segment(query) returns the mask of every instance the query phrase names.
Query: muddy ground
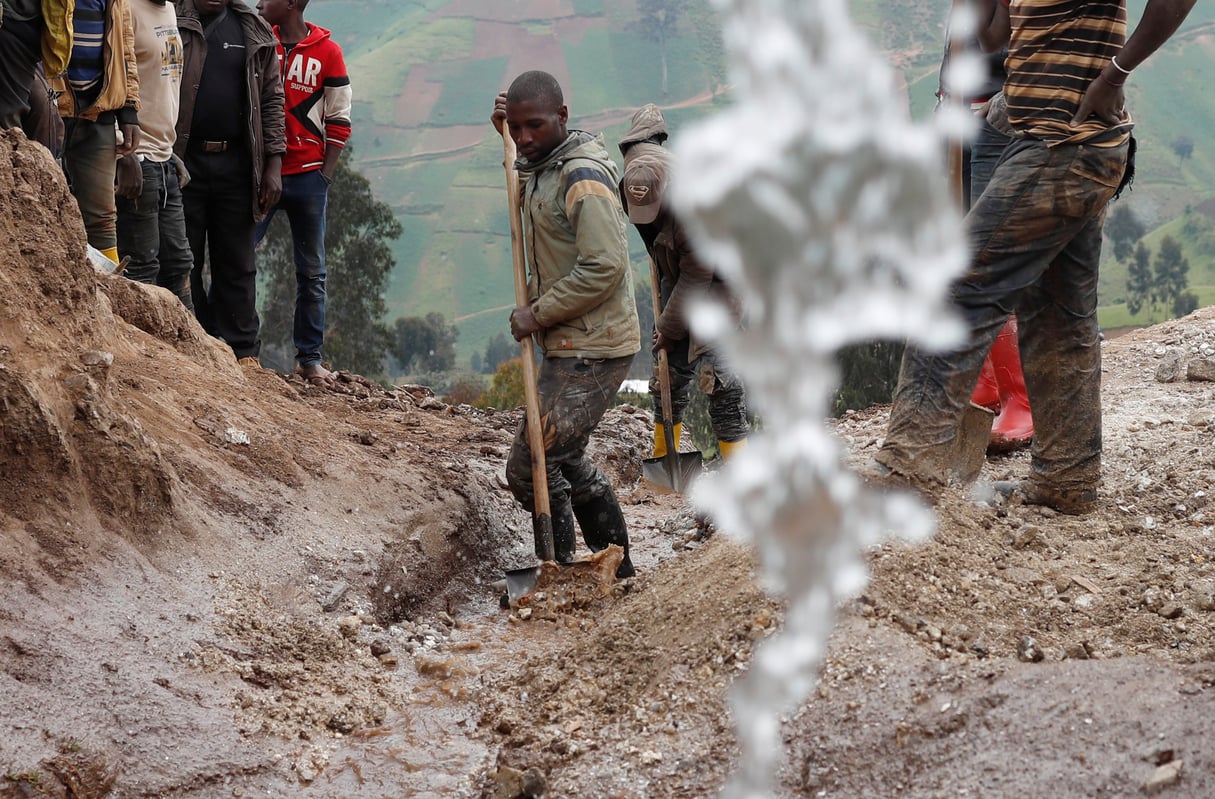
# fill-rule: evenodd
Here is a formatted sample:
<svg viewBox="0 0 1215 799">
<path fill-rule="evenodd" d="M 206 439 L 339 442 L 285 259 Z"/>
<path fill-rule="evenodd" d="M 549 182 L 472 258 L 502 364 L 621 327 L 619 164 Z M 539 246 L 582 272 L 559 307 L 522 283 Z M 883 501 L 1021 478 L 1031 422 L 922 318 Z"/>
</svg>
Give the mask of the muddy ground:
<svg viewBox="0 0 1215 799">
<path fill-rule="evenodd" d="M 613 477 L 630 518 L 640 575 L 600 595 L 502 611 L 490 583 L 528 559 L 530 523 L 503 488 L 501 474 L 518 415 L 447 406 L 423 386 L 382 387 L 346 374 L 333 390 L 234 363 L 165 292 L 94 272 L 84 259 L 80 218 L 49 155 L 9 133 L 0 135 L 0 237 L 12 244 L 0 280 L 0 797 L 585 797 L 589 799 L 709 797 L 720 788 L 738 756 L 725 694 L 759 642 L 781 629 L 781 604 L 758 590 L 749 552 L 724 533 L 706 534 L 676 496 L 655 494 L 637 479 L 649 421 L 631 407 L 612 410 L 594 444 L 595 456 Z M 1024 453 L 989 461 L 977 495 L 952 491 L 938 498 L 939 531 L 927 545 L 886 545 L 870 553 L 872 584 L 843 606 L 815 696 L 786 717 L 782 797 L 1215 796 L 1210 687 L 1215 683 L 1214 510 L 1208 509 L 1213 456 L 1215 313 L 1205 309 L 1186 318 L 1105 343 L 1106 475 L 1100 510 L 1081 519 L 983 500 L 983 483 L 1026 473 Z M 857 463 L 867 458 L 881 437 L 886 411 L 876 408 L 841 419 L 838 430 Z"/>
</svg>

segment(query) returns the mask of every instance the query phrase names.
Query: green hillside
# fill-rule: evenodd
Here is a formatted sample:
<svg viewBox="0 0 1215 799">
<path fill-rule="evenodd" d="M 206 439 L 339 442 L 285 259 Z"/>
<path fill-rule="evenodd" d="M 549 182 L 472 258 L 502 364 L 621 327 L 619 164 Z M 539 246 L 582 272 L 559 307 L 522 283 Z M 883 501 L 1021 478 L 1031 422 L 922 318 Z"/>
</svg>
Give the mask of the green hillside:
<svg viewBox="0 0 1215 799">
<path fill-rule="evenodd" d="M 388 319 L 436 311 L 458 321 L 460 365 L 505 327 L 506 310 L 513 302 L 501 142 L 487 123 L 494 96 L 520 71 L 542 68 L 558 76 L 566 88 L 573 126 L 604 133 L 612 152 L 633 110 L 648 101 L 661 105 L 674 129 L 725 101 L 723 56 L 716 19 L 707 0 L 686 0 L 676 36 L 667 45 L 668 94 L 662 92 L 659 45 L 641 33 L 636 0 L 333 0 L 312 0 L 308 18 L 332 30 L 345 50 L 355 92 L 354 131 L 358 168 L 370 179 L 378 197 L 392 208 L 406 231 L 392 249 L 397 262 L 387 291 Z M 1134 74 L 1129 95 L 1140 141 L 1139 176 L 1126 201 L 1150 229 L 1165 226 L 1215 193 L 1215 151 L 1200 133 L 1213 129 L 1215 106 L 1205 95 L 1215 39 L 1215 6 L 1201 4 L 1172 43 Z M 919 117 L 932 111 L 947 4 L 917 0 L 853 0 L 852 13 L 906 77 L 912 112 Z M 1215 301 L 1215 267 L 1190 250 L 1192 282 L 1204 302 Z M 1123 294 L 1125 270 L 1111 263 L 1102 279 L 1102 302 L 1112 306 Z M 1180 162 L 1171 145 L 1182 135 L 1194 140 L 1193 156 Z M 639 271 L 643 260 L 640 240 L 631 241 Z M 1131 0 L 1131 20 L 1137 19 L 1144 0 Z M 1118 308 L 1102 309 L 1104 319 Z"/>
</svg>

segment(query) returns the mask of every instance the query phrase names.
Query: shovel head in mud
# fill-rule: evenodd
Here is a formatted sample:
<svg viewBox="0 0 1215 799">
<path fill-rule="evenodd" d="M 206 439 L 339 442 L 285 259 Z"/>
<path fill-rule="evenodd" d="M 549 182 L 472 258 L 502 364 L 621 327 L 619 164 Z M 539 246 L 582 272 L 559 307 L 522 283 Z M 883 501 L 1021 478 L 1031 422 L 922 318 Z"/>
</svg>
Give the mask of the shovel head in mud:
<svg viewBox="0 0 1215 799">
<path fill-rule="evenodd" d="M 703 456 L 699 451 L 671 453 L 663 457 L 642 459 L 642 478 L 657 489 L 678 493 L 684 493 L 692 482 L 703 471 Z"/>
<path fill-rule="evenodd" d="M 619 545 L 610 545 L 606 548 L 588 557 L 565 563 L 546 561 L 534 566 L 510 570 L 505 572 L 507 600 L 513 607 L 538 590 L 572 592 L 584 596 L 597 596 L 609 593 L 625 551 Z"/>
</svg>

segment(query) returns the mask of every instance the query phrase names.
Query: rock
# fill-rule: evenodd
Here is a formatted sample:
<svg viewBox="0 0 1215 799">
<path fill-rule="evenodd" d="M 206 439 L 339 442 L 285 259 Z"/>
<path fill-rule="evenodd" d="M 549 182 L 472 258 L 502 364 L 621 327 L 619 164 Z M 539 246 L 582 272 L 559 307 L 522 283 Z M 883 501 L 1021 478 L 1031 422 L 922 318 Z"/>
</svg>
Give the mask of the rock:
<svg viewBox="0 0 1215 799">
<path fill-rule="evenodd" d="M 1064 650 L 1064 654 L 1067 659 L 1080 660 L 1086 660 L 1090 658 L 1088 650 L 1084 643 L 1080 642 L 1067 645 Z"/>
<path fill-rule="evenodd" d="M 1008 541 L 1009 545 L 1014 549 L 1021 550 L 1031 546 L 1040 540 L 1042 532 L 1038 526 L 1030 524 L 1025 524 L 1010 533 Z"/>
<path fill-rule="evenodd" d="M 357 616 L 352 616 L 343 617 L 338 623 L 339 632 L 345 637 L 349 639 L 355 638 L 362 623 L 361 619 Z"/>
<path fill-rule="evenodd" d="M 546 777 L 537 767 L 530 767 L 524 775 L 523 782 L 523 798 L 530 799 L 543 796 L 547 791 L 548 786 Z"/>
<path fill-rule="evenodd" d="M 1176 619 L 1184 615 L 1184 608 L 1179 604 L 1175 602 L 1165 602 L 1157 611 L 1158 615 L 1166 619 Z"/>
<path fill-rule="evenodd" d="M 82 353 L 80 357 L 81 362 L 88 367 L 106 369 L 113 365 L 114 356 L 109 352 L 93 350 Z"/>
<path fill-rule="evenodd" d="M 378 658 L 391 652 L 391 647 L 385 639 L 377 638 L 370 645 L 370 650 L 372 655 Z"/>
<path fill-rule="evenodd" d="M 1174 760 L 1158 766 L 1152 774 L 1142 785 L 1142 790 L 1148 794 L 1155 794 L 1167 787 L 1174 785 L 1180 781 L 1184 760 Z"/>
<path fill-rule="evenodd" d="M 1184 358 L 1183 353 L 1177 350 L 1168 351 L 1157 367 L 1155 374 L 1155 378 L 1158 382 L 1167 383 L 1175 382 L 1181 379 L 1184 363 Z"/>
<path fill-rule="evenodd" d="M 1023 636 L 1018 643 L 1017 651 L 1018 657 L 1022 662 L 1041 662 L 1045 656 L 1044 652 L 1033 637 L 1029 636 Z"/>
<path fill-rule="evenodd" d="M 327 595 L 321 602 L 322 609 L 326 612 L 331 612 L 337 608 L 347 593 L 350 587 L 348 583 L 344 581 L 339 581 L 332 587 Z"/>
<path fill-rule="evenodd" d="M 1215 382 L 1215 360 L 1207 359 L 1193 360 L 1189 364 L 1186 373 L 1186 378 L 1191 381 Z"/>
<path fill-rule="evenodd" d="M 493 786 L 493 799 L 517 799 L 522 795 L 524 786 L 524 772 L 503 765 L 490 775 Z"/>
</svg>

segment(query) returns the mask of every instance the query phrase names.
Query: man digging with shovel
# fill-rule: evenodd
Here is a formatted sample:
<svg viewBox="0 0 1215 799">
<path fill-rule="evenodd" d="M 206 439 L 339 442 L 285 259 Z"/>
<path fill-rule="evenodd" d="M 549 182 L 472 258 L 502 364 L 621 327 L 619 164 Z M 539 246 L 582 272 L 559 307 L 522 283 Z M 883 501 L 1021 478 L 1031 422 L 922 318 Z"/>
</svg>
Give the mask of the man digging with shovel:
<svg viewBox="0 0 1215 799">
<path fill-rule="evenodd" d="M 619 144 L 624 158 L 624 176 L 621 186 L 622 200 L 651 257 L 655 283 L 656 314 L 653 347 L 657 363 L 655 376 L 649 385 L 655 408 L 654 452 L 651 461 L 660 461 L 668 456 L 668 442 L 677 451 L 693 378 L 708 400 L 711 423 L 722 459 L 727 459 L 745 443 L 750 429 L 743 384 L 738 377 L 722 365 L 716 351 L 691 336 L 688 321 L 689 308 L 699 299 L 715 299 L 739 315 L 736 301 L 712 268 L 697 259 L 681 223 L 663 201 L 670 170 L 670 155 L 661 145 L 669 135 L 660 108 L 649 103 L 634 114 L 631 128 Z M 670 403 L 670 420 L 664 420 L 657 410 Z M 685 481 L 679 479 L 670 488 L 681 490 Z M 682 473 L 690 471 L 681 461 L 676 470 Z M 701 454 L 690 453 L 696 467 Z M 670 399 L 662 397 L 664 387 Z"/>
<path fill-rule="evenodd" d="M 615 576 L 623 578 L 633 576 L 625 518 L 609 481 L 586 455 L 589 438 L 616 394 L 641 343 L 626 238 L 626 222 L 616 189 L 618 173 L 600 137 L 567 128 L 568 113 L 558 81 L 546 72 L 532 71 L 521 74 L 497 100 L 490 120 L 499 133 L 509 132 L 519 152 L 515 167 L 524 183 L 520 209 L 528 269 L 528 304 L 515 307 L 510 316 L 511 333 L 517 341 L 534 335 L 544 355 L 537 382 L 555 560 L 567 563 L 574 559 L 576 520 L 591 551 L 618 544 L 625 552 Z M 526 420 L 517 432 L 506 466 L 507 481 L 514 495 L 529 512 L 536 513 L 536 489 Z M 545 560 L 544 543 L 536 540 L 537 556 Z"/>
</svg>

